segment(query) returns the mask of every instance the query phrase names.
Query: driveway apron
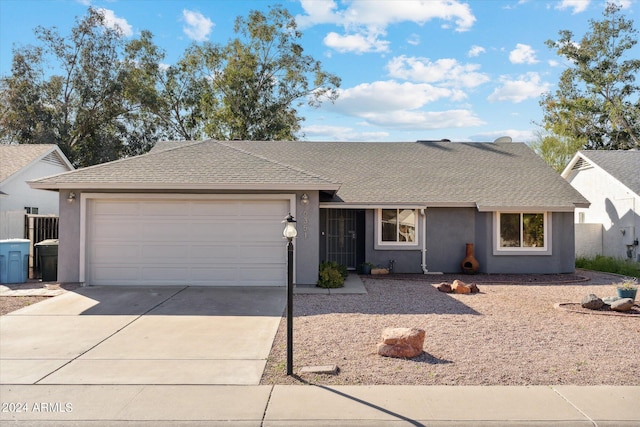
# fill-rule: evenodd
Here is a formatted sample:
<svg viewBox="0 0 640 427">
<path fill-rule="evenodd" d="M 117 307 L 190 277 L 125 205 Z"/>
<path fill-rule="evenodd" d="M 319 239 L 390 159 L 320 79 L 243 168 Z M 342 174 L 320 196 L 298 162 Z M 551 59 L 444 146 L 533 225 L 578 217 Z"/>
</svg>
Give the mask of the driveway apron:
<svg viewBox="0 0 640 427">
<path fill-rule="evenodd" d="M 283 288 L 212 287 L 86 287 L 0 317 L 0 384 L 184 384 L 245 385 L 258 384 L 284 309 L 286 295 Z"/>
</svg>

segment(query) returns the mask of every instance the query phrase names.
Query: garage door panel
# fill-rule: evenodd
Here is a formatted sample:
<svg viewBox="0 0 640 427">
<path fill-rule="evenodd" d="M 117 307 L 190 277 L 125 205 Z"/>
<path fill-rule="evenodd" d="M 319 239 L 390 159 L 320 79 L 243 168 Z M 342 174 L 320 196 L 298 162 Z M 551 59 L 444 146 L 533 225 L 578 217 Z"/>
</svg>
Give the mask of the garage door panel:
<svg viewBox="0 0 640 427">
<path fill-rule="evenodd" d="M 289 200 L 170 200 L 125 201 L 98 199 L 89 202 L 87 254 L 87 281 L 91 284 L 124 284 L 167 285 L 173 284 L 222 285 L 283 286 L 286 281 L 286 254 L 281 222 L 289 210 Z"/>
</svg>

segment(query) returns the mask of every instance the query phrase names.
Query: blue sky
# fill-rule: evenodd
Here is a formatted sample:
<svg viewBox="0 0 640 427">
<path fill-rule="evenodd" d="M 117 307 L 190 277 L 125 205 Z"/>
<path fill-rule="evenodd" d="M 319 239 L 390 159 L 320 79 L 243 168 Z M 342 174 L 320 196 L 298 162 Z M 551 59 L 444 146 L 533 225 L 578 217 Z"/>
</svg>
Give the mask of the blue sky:
<svg viewBox="0 0 640 427">
<path fill-rule="evenodd" d="M 342 77 L 341 96 L 335 104 L 325 103 L 319 109 L 302 108 L 304 139 L 320 141 L 406 141 L 447 138 L 456 141 L 491 141 L 506 134 L 516 141 L 531 141 L 543 114 L 538 102 L 542 92 L 554 90 L 560 74 L 567 64 L 543 44 L 548 39 L 556 39 L 560 30 L 571 30 L 578 40 L 588 29 L 588 20 L 601 20 L 605 0 L 528 0 L 513 1 L 491 0 L 458 1 L 378 0 L 373 1 L 305 0 L 260 1 L 224 0 L 199 1 L 195 0 L 0 0 L 0 75 L 10 74 L 12 48 L 34 43 L 33 29 L 37 26 L 56 27 L 65 35 L 75 23 L 75 17 L 84 15 L 89 5 L 102 9 L 111 25 L 119 25 L 127 36 L 134 37 L 142 30 L 151 30 L 156 44 L 166 51 L 168 64 L 176 61 L 190 44 L 205 41 L 224 43 L 233 36 L 232 27 L 236 16 L 246 16 L 251 9 L 266 10 L 269 5 L 280 3 L 295 16 L 302 31 L 304 51 L 322 62 L 324 69 Z M 637 0 L 616 0 L 640 30 Z M 633 55 L 640 58 L 640 47 L 636 46 Z"/>
</svg>

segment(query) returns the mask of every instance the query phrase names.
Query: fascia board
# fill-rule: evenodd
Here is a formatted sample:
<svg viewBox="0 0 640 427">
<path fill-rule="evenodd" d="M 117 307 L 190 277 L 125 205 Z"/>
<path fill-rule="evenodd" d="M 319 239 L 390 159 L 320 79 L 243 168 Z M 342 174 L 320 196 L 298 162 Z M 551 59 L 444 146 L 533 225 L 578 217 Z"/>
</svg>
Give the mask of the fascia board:
<svg viewBox="0 0 640 427">
<path fill-rule="evenodd" d="M 186 191 L 191 190 L 246 190 L 253 191 L 258 190 L 262 191 L 275 190 L 311 191 L 313 190 L 337 192 L 341 186 L 337 184 L 264 184 L 260 183 L 242 184 L 215 184 L 211 183 L 199 184 L 177 184 L 155 183 L 90 183 L 86 182 L 82 183 L 44 183 L 36 181 L 29 181 L 30 188 L 46 190 L 60 190 L 64 189 L 75 190 L 178 190 Z"/>
</svg>

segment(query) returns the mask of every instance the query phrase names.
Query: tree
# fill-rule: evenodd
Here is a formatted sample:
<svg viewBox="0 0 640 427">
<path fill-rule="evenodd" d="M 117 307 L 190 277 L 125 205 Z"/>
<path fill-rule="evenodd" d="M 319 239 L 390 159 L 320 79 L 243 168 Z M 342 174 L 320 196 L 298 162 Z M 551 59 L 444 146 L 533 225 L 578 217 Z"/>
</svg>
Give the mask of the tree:
<svg viewBox="0 0 640 427">
<path fill-rule="evenodd" d="M 559 41 L 549 40 L 545 43 L 568 61 L 568 67 L 561 75 L 557 91 L 544 95 L 540 102 L 544 110 L 543 125 L 546 130 L 556 135 L 560 142 L 586 149 L 628 149 L 640 146 L 640 86 L 635 82 L 640 68 L 640 60 L 625 58 L 637 42 L 637 31 L 633 27 L 633 21 L 626 19 L 616 4 L 607 4 L 601 21 L 590 20 L 590 31 L 579 41 L 575 41 L 572 32 L 564 30 L 559 33 Z"/>
<path fill-rule="evenodd" d="M 299 41 L 302 35 L 297 29 L 295 20 L 286 10 L 276 5 L 266 14 L 255 10 L 250 12 L 248 18 L 237 17 L 234 29 L 237 37 L 224 46 L 208 43 L 192 46 L 186 53 L 181 63 L 185 69 L 195 73 L 193 81 L 198 87 L 195 92 L 204 91 L 199 108 L 204 116 L 206 134 L 218 139 L 266 140 L 296 140 L 302 118 L 295 109 L 306 102 L 311 106 L 318 106 L 324 100 L 334 101 L 337 97 L 340 78 L 322 70 L 321 63 L 304 53 Z M 207 83 L 207 87 L 202 86 L 203 81 Z"/>
<path fill-rule="evenodd" d="M 531 144 L 531 148 L 550 166 L 560 174 L 572 158 L 574 154 L 584 146 L 584 141 L 581 139 L 573 139 L 563 136 L 557 135 L 543 130 L 537 132 L 537 139 Z"/>
<path fill-rule="evenodd" d="M 86 166 L 116 159 L 148 150 L 159 129 L 153 122 L 156 118 L 144 113 L 140 96 L 156 83 L 148 78 L 153 74 L 138 71 L 138 60 L 146 59 L 151 63 L 153 56 L 146 51 L 154 46 L 147 44 L 125 60 L 124 55 L 125 44 L 120 29 L 106 27 L 104 16 L 97 9 L 89 8 L 87 16 L 77 22 L 68 37 L 61 36 L 56 29 L 38 27 L 35 32 L 41 46 L 28 46 L 14 51 L 11 76 L 1 78 L 0 87 L 4 108 L 0 117 L 0 135 L 2 142 L 25 143 L 56 143 L 76 166 Z M 47 67 L 53 68 L 57 74 L 46 76 Z"/>
</svg>

